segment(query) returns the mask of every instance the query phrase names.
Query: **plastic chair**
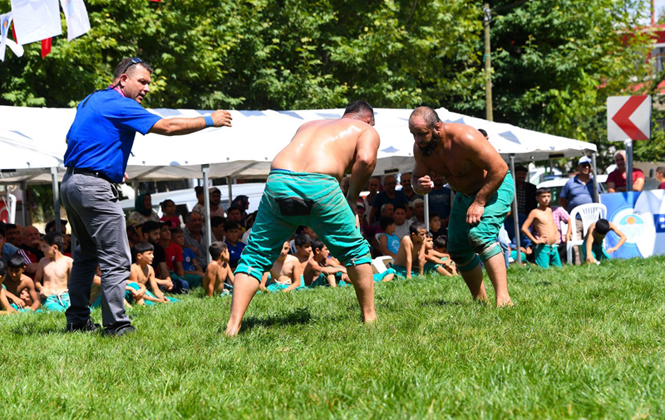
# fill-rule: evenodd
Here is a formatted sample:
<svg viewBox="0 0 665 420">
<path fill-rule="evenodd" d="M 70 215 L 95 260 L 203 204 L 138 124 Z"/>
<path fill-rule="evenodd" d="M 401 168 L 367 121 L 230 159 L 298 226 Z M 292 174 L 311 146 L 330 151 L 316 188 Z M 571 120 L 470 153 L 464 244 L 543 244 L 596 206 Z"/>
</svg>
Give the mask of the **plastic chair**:
<svg viewBox="0 0 665 420">
<path fill-rule="evenodd" d="M 388 269 L 388 265 L 392 264 L 394 261 L 392 257 L 388 256 L 381 256 L 372 260 L 372 268 L 374 274 L 378 274 L 382 273 Z"/>
<path fill-rule="evenodd" d="M 570 218 L 571 240 L 567 242 L 567 255 L 568 263 L 573 264 L 573 247 L 582 245 L 590 225 L 594 223 L 601 218 L 606 218 L 607 214 L 607 209 L 605 205 L 598 203 L 591 203 L 578 206 L 571 211 Z M 578 215 L 581 217 L 583 228 L 582 238 L 577 238 L 577 230 L 573 225 Z"/>
</svg>

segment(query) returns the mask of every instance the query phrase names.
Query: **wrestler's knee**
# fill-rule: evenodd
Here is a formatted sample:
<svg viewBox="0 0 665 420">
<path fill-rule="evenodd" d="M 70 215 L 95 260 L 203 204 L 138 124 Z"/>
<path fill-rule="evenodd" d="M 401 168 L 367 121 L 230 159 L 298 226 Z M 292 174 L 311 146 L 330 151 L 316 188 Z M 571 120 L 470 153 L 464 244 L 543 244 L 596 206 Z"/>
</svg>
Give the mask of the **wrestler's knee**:
<svg viewBox="0 0 665 420">
<path fill-rule="evenodd" d="M 478 255 L 472 252 L 455 252 L 451 251 L 450 254 L 451 259 L 454 261 L 459 271 L 468 271 L 472 270 L 478 266 L 480 262 Z"/>
<path fill-rule="evenodd" d="M 496 255 L 503 253 L 501 246 L 498 242 L 494 241 L 490 241 L 485 243 L 474 246 L 474 250 L 479 256 L 481 261 L 484 262 L 488 260 Z"/>
</svg>

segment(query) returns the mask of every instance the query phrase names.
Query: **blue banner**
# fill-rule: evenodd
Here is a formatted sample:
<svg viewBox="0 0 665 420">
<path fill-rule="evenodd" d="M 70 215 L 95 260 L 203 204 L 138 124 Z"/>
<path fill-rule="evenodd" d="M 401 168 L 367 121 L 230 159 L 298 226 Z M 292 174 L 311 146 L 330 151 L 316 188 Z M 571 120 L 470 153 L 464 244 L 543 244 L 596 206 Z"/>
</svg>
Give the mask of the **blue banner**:
<svg viewBox="0 0 665 420">
<path fill-rule="evenodd" d="M 651 190 L 653 191 L 604 194 L 601 195 L 601 203 L 607 207 L 607 219 L 626 235 L 627 240 L 622 247 L 609 256 L 613 258 L 622 258 L 645 257 L 665 254 L 665 190 Z M 618 244 L 619 236 L 610 231 L 605 240 L 605 248 L 608 249 Z"/>
</svg>

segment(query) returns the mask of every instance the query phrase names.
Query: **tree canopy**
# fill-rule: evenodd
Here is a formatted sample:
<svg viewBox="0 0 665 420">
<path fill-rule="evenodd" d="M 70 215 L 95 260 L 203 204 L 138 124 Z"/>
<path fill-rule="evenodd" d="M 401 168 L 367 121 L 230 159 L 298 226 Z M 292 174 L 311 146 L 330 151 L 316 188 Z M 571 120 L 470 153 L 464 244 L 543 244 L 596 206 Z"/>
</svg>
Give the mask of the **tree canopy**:
<svg viewBox="0 0 665 420">
<path fill-rule="evenodd" d="M 70 107 L 93 91 L 108 84 L 116 64 L 124 57 L 139 56 L 156 68 L 147 107 L 214 109 L 298 109 L 344 107 L 350 100 L 364 98 L 377 107 L 412 107 L 424 104 L 485 117 L 482 2 L 457 0 L 369 0 L 362 2 L 346 0 L 247 0 L 233 1 L 187 0 L 152 2 L 145 0 L 86 0 L 92 31 L 69 43 L 64 35 L 54 39 L 52 53 L 42 60 L 39 43 L 28 45 L 22 59 L 8 51 L 4 63 L 0 63 L 0 105 Z M 639 19 L 647 11 L 639 0 L 535 0 L 527 1 L 504 0 L 491 2 L 494 17 L 491 24 L 494 112 L 495 120 L 549 133 L 595 142 L 606 149 L 605 104 L 607 96 L 634 93 L 627 88 L 653 77 L 647 58 L 651 41 L 649 33 L 639 30 Z M 657 159 L 665 155 L 663 132 L 658 130 L 652 141 L 635 148 L 640 158 Z M 0 0 L 0 11 L 10 10 L 9 0 Z M 641 91 L 649 91 L 651 84 L 642 82 Z"/>
</svg>

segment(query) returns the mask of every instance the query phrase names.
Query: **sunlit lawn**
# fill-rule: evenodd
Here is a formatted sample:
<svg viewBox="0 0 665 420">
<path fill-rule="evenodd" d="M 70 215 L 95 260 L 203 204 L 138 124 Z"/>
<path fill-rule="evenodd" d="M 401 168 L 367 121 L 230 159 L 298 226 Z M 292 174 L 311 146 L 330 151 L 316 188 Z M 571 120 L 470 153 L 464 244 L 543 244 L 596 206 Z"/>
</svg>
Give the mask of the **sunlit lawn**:
<svg viewBox="0 0 665 420">
<path fill-rule="evenodd" d="M 665 418 L 665 258 L 611 262 L 600 265 L 547 270 L 514 268 L 509 273 L 510 292 L 517 306 L 507 309 L 473 303 L 461 278 L 432 277 L 376 285 L 378 325 L 362 326 L 353 288 L 322 289 L 286 294 L 260 294 L 253 301 L 238 339 L 226 339 L 223 333 L 230 306 L 230 298 L 203 299 L 198 291 L 177 304 L 131 309 L 129 313 L 138 332 L 116 340 L 95 334 L 64 334 L 64 314 L 28 314 L 0 317 L 0 417 L 7 418 L 399 418 Z"/>
</svg>

